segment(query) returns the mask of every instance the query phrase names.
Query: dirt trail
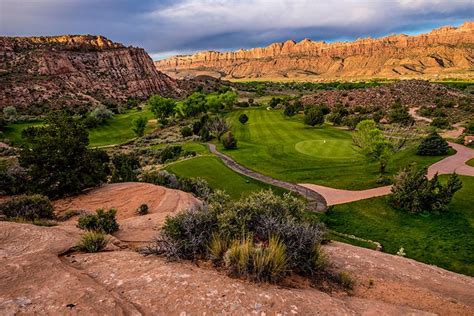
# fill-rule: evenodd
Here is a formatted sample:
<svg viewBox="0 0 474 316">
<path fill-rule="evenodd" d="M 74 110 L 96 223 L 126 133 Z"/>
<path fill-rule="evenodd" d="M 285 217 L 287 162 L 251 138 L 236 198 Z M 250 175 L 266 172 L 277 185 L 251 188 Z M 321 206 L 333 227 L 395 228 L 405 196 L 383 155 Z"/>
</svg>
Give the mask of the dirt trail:
<svg viewBox="0 0 474 316">
<path fill-rule="evenodd" d="M 338 189 L 312 184 L 305 183 L 300 185 L 317 192 L 325 198 L 328 206 L 347 203 L 379 196 L 390 194 L 391 190 L 391 186 L 387 186 L 364 190 L 346 190 Z M 474 167 L 471 167 L 465 164 L 468 160 L 474 158 L 474 150 L 459 144 L 449 143 L 450 146 L 457 151 L 454 155 L 447 157 L 436 163 L 435 163 L 428 168 L 428 177 L 432 178 L 436 173 L 441 174 L 449 174 L 455 172 L 460 175 L 474 176 Z"/>
<path fill-rule="evenodd" d="M 0 315 L 22 314 L 87 315 L 151 315 L 216 314 L 239 315 L 261 314 L 274 315 L 278 314 L 361 315 L 399 315 L 403 314 L 418 315 L 474 315 L 474 279 L 408 259 L 339 243 L 332 243 L 324 247 L 335 269 L 349 271 L 357 281 L 353 296 L 339 292 L 325 293 L 298 281 L 297 288 L 255 283 L 227 277 L 225 273 L 206 266 L 198 266 L 190 262 L 167 262 L 164 258 L 142 256 L 130 250 L 112 250 L 94 254 L 63 254 L 78 241 L 80 232 L 72 226 L 44 227 L 0 221 Z"/>
</svg>

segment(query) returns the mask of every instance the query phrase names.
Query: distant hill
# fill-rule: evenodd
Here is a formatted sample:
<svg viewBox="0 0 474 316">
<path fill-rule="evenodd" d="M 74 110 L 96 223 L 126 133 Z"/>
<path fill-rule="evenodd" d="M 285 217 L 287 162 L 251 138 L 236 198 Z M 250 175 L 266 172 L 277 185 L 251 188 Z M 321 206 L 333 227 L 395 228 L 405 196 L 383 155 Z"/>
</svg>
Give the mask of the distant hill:
<svg viewBox="0 0 474 316">
<path fill-rule="evenodd" d="M 132 98 L 144 99 L 150 95 L 157 93 L 168 96 L 175 96 L 183 93 L 178 81 L 167 76 L 155 68 L 152 60 L 142 48 L 129 47 L 113 42 L 102 36 L 88 35 L 65 35 L 50 37 L 0 37 L 0 110 L 7 106 L 12 105 L 21 110 L 27 109 L 32 113 L 40 113 L 51 108 L 89 106 L 99 103 L 123 103 Z"/>
<path fill-rule="evenodd" d="M 377 39 L 366 38 L 350 42 L 338 42 L 334 43 L 316 42 L 306 39 L 297 43 L 293 41 L 272 44 L 268 47 L 222 53 L 213 51 L 201 52 L 187 56 L 177 56 L 155 62 L 156 68 L 176 78 L 191 77 L 204 74 L 229 79 L 311 79 L 320 80 L 386 78 L 440 78 L 451 77 L 474 78 L 474 22 L 467 22 L 459 27 L 443 27 L 418 36 L 393 35 Z"/>
</svg>

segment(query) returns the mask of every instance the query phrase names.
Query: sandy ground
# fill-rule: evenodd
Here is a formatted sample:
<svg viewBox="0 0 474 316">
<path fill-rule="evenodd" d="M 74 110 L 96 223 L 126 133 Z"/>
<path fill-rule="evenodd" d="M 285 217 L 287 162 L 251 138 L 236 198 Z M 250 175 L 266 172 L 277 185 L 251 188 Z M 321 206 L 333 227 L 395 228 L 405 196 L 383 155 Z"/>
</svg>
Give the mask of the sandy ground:
<svg viewBox="0 0 474 316">
<path fill-rule="evenodd" d="M 300 184 L 300 185 L 309 189 L 317 192 L 325 198 L 328 206 L 347 203 L 379 196 L 390 194 L 391 190 L 391 186 L 387 186 L 364 190 L 346 190 L 338 189 L 312 184 Z M 428 177 L 432 178 L 436 173 L 441 174 L 449 174 L 455 172 L 460 175 L 474 176 L 474 167 L 466 166 L 466 162 L 474 157 L 474 150 L 462 145 L 454 143 L 448 143 L 457 153 L 448 157 L 432 165 L 428 168 Z"/>
<path fill-rule="evenodd" d="M 285 287 L 267 284 L 257 284 L 227 277 L 225 273 L 208 266 L 198 266 L 189 262 L 169 262 L 157 257 L 144 257 L 130 250 L 111 247 L 109 251 L 95 254 L 67 253 L 69 249 L 75 245 L 80 235 L 79 229 L 71 226 L 44 227 L 0 221 L 0 315 L 29 314 L 42 314 L 67 315 L 71 314 L 102 315 L 192 315 L 205 314 L 254 315 L 316 314 L 323 315 L 425 315 L 433 313 L 448 315 L 472 315 L 474 311 L 474 282 L 472 278 L 443 270 L 407 259 L 335 242 L 324 247 L 335 269 L 339 269 L 350 272 L 357 281 L 353 296 L 342 292 L 324 293 L 301 282 L 295 287 Z"/>
</svg>

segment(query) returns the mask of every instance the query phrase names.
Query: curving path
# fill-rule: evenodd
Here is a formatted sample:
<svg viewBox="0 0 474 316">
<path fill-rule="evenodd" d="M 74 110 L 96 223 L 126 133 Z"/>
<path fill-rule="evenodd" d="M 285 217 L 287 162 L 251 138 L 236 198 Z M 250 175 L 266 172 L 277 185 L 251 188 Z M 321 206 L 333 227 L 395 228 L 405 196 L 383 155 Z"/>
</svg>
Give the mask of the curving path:
<svg viewBox="0 0 474 316">
<path fill-rule="evenodd" d="M 355 191 L 338 189 L 312 184 L 299 184 L 302 186 L 319 193 L 327 200 L 327 206 L 347 203 L 379 196 L 390 194 L 391 190 L 391 186 L 387 186 L 364 190 L 359 190 Z M 436 173 L 441 174 L 449 174 L 455 172 L 460 175 L 474 176 L 474 168 L 466 165 L 466 162 L 474 157 L 474 150 L 458 144 L 453 143 L 449 143 L 450 146 L 457 151 L 454 155 L 447 157 L 432 165 L 428 169 L 428 177 L 431 179 Z"/>
<path fill-rule="evenodd" d="M 327 203 L 324 197 L 320 193 L 316 191 L 298 184 L 295 184 L 276 179 L 253 171 L 239 164 L 228 156 L 222 153 L 217 150 L 215 144 L 208 144 L 209 150 L 223 161 L 226 166 L 235 171 L 239 173 L 249 177 L 271 185 L 277 186 L 283 188 L 299 194 L 308 200 L 308 207 L 312 210 L 321 212 L 325 211 L 327 207 Z"/>
<path fill-rule="evenodd" d="M 310 208 L 317 211 L 324 211 L 328 206 L 347 203 L 365 199 L 387 195 L 391 193 L 391 186 L 387 186 L 364 190 L 347 190 L 339 189 L 313 184 L 304 183 L 302 184 L 296 184 L 290 183 L 257 173 L 237 163 L 233 159 L 217 150 L 215 144 L 208 144 L 210 151 L 217 156 L 231 169 L 239 173 L 265 183 L 281 187 L 301 195 L 307 199 Z M 441 174 L 449 174 L 454 172 L 460 175 L 474 176 L 474 167 L 466 166 L 466 162 L 474 157 L 474 150 L 459 144 L 449 142 L 449 144 L 457 153 L 445 158 L 432 165 L 428 168 L 428 177 L 432 178 L 436 173 Z"/>
</svg>

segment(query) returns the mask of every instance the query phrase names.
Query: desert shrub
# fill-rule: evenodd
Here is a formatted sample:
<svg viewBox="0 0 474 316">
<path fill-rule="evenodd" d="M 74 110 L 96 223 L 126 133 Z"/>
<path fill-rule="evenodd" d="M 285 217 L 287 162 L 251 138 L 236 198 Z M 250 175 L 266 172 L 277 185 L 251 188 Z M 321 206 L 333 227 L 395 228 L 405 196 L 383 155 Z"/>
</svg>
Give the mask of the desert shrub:
<svg viewBox="0 0 474 316">
<path fill-rule="evenodd" d="M 111 181 L 116 183 L 119 182 L 133 182 L 137 181 L 137 177 L 140 166 L 139 160 L 136 155 L 132 154 L 127 154 L 121 153 L 113 156 L 112 161 L 113 168 L 112 169 L 112 174 Z"/>
<path fill-rule="evenodd" d="M 407 107 L 403 106 L 400 102 L 396 101 L 393 105 L 389 111 L 388 115 L 391 123 L 398 123 L 404 125 L 410 125 L 414 123 L 414 119 L 410 114 Z"/>
<path fill-rule="evenodd" d="M 115 217 L 116 213 L 116 209 L 109 209 L 107 212 L 103 209 L 98 209 L 95 214 L 89 214 L 81 216 L 78 220 L 78 227 L 84 230 L 88 230 L 92 231 L 101 232 L 108 234 L 115 232 L 119 229 L 119 225 L 117 222 Z"/>
<path fill-rule="evenodd" d="M 147 117 L 143 116 L 140 116 L 132 121 L 132 130 L 135 134 L 137 137 L 141 137 L 144 135 L 146 127 L 148 123 L 148 121 Z"/>
<path fill-rule="evenodd" d="M 142 182 L 150 183 L 163 186 L 174 189 L 177 189 L 179 185 L 177 176 L 165 170 L 150 172 L 149 172 L 142 174 L 141 179 Z"/>
<path fill-rule="evenodd" d="M 185 126 L 180 130 L 181 134 L 184 138 L 189 137 L 193 135 L 193 131 L 191 127 L 187 126 Z"/>
<path fill-rule="evenodd" d="M 89 115 L 96 123 L 97 121 L 97 125 L 100 125 L 104 123 L 113 116 L 113 112 L 103 105 L 100 105 L 93 110 L 92 110 L 90 114 Z"/>
<path fill-rule="evenodd" d="M 211 135 L 209 129 L 205 127 L 202 127 L 199 133 L 200 140 L 204 142 L 209 140 L 211 139 Z"/>
<path fill-rule="evenodd" d="M 438 133 L 432 132 L 422 140 L 420 144 L 417 149 L 417 154 L 424 156 L 432 156 L 443 155 L 447 154 L 450 148 L 446 140 L 441 137 Z"/>
<path fill-rule="evenodd" d="M 243 237 L 239 240 L 234 240 L 225 254 L 224 259 L 225 265 L 231 275 L 247 277 L 254 280 L 261 281 L 269 281 L 276 282 L 285 276 L 288 271 L 287 269 L 286 246 L 276 237 L 270 237 L 268 241 L 268 245 L 258 244 L 254 243 L 251 236 Z"/>
<path fill-rule="evenodd" d="M 149 210 L 149 208 L 147 204 L 142 204 L 138 207 L 137 212 L 137 214 L 141 216 L 148 214 Z"/>
<path fill-rule="evenodd" d="M 159 163 L 163 163 L 175 160 L 181 155 L 182 151 L 182 146 L 178 145 L 171 145 L 167 146 L 162 150 L 158 156 Z"/>
<path fill-rule="evenodd" d="M 17 119 L 18 113 L 16 107 L 12 106 L 6 106 L 3 110 L 3 117 L 8 121 L 13 122 Z"/>
<path fill-rule="evenodd" d="M 83 234 L 77 246 L 78 250 L 90 253 L 100 252 L 102 250 L 107 246 L 108 240 L 105 234 L 104 234 L 100 232 L 91 231 L 84 234 Z"/>
<path fill-rule="evenodd" d="M 192 193 L 196 196 L 203 199 L 207 199 L 207 198 L 212 191 L 212 190 L 207 181 L 201 178 L 194 178 L 178 177 L 178 188 L 183 191 Z"/>
<path fill-rule="evenodd" d="M 283 115 L 287 117 L 291 117 L 297 114 L 298 110 L 297 106 L 294 104 L 288 104 L 288 102 L 285 106 L 283 113 Z"/>
<path fill-rule="evenodd" d="M 443 129 L 446 129 L 450 127 L 450 124 L 448 119 L 444 117 L 435 117 L 430 124 L 432 126 Z"/>
<path fill-rule="evenodd" d="M 306 112 L 304 118 L 304 124 L 309 125 L 314 127 L 316 125 L 320 125 L 324 123 L 324 116 L 323 112 L 320 108 L 316 107 L 310 107 Z"/>
<path fill-rule="evenodd" d="M 10 219 L 18 218 L 22 218 L 28 221 L 32 221 L 40 219 L 54 219 L 53 207 L 50 201 L 46 196 L 38 195 L 23 195 L 25 196 L 16 197 L 6 202 L 0 204 L 0 213 Z"/>
<path fill-rule="evenodd" d="M 335 125 L 341 125 L 343 121 L 344 117 L 348 116 L 350 114 L 347 108 L 342 105 L 343 104 L 339 104 L 335 106 L 331 112 L 331 113 L 328 114 L 327 119 Z"/>
<path fill-rule="evenodd" d="M 414 213 L 427 212 L 436 212 L 445 211 L 448 205 L 457 191 L 462 188 L 462 183 L 457 175 L 453 173 L 449 178 L 447 184 L 440 184 L 437 173 L 430 181 L 427 177 L 427 169 L 417 169 L 414 165 L 402 170 L 395 178 L 392 188 L 391 203 L 397 208 L 401 210 Z"/>
<path fill-rule="evenodd" d="M 239 121 L 241 124 L 245 124 L 247 123 L 249 119 L 247 115 L 244 113 L 239 116 Z"/>
<path fill-rule="evenodd" d="M 12 195 L 19 194 L 23 193 L 27 191 L 27 185 L 29 181 L 28 173 L 26 169 L 20 166 L 16 165 L 6 166 L 0 169 L 0 194 L 5 194 Z"/>
<path fill-rule="evenodd" d="M 210 258 L 216 266 L 223 265 L 230 274 L 255 280 L 277 282 L 290 271 L 305 275 L 313 275 L 325 268 L 327 260 L 319 247 L 325 230 L 322 224 L 306 222 L 303 217 L 305 207 L 302 201 L 290 195 L 276 196 L 270 191 L 257 192 L 237 202 L 232 201 L 228 195 L 221 191 L 216 191 L 208 195 L 205 206 L 196 210 L 189 210 L 167 219 L 161 234 L 144 250 L 144 254 L 155 254 L 164 255 L 171 259 L 191 259 Z"/>
<path fill-rule="evenodd" d="M 237 146 L 237 140 L 231 132 L 227 132 L 227 133 L 223 135 L 222 139 L 222 143 L 225 149 L 235 149 Z"/>
<path fill-rule="evenodd" d="M 194 259 L 207 253 L 208 246 L 217 227 L 217 219 L 216 214 L 207 210 L 202 209 L 198 210 L 188 210 L 179 214 L 174 217 L 168 217 L 162 229 L 163 236 L 171 242 L 174 248 L 172 254 L 181 259 Z"/>
<path fill-rule="evenodd" d="M 280 98 L 276 97 L 271 97 L 273 98 L 269 101 L 268 105 L 272 108 L 274 108 L 281 103 L 282 100 Z"/>
<path fill-rule="evenodd" d="M 322 255 L 318 246 L 321 242 L 325 231 L 324 226 L 298 222 L 292 218 L 280 218 L 269 216 L 260 216 L 258 225 L 255 230 L 255 236 L 260 239 L 266 240 L 271 236 L 278 236 L 282 242 L 286 245 L 287 259 L 289 269 L 296 270 L 303 274 L 309 275 L 313 274 L 320 268 Z"/>
</svg>

